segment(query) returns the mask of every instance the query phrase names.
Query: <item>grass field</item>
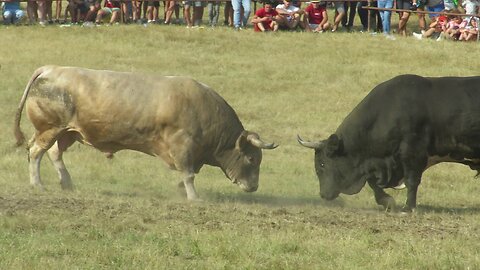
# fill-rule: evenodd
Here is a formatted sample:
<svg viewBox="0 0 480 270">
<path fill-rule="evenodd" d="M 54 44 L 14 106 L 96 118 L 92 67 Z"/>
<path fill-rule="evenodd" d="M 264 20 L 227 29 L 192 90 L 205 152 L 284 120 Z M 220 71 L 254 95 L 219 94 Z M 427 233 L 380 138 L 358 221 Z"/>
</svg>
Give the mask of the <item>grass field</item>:
<svg viewBox="0 0 480 270">
<path fill-rule="evenodd" d="M 313 152 L 297 144 L 296 133 L 308 139 L 321 139 L 331 134 L 355 105 L 376 85 L 399 74 L 411 73 L 428 76 L 456 76 L 479 75 L 478 45 L 474 43 L 419 41 L 407 37 L 390 42 L 381 37 L 358 33 L 314 34 L 289 32 L 266 35 L 246 31 L 236 32 L 226 28 L 189 30 L 179 26 L 157 26 L 144 28 L 136 25 L 113 27 L 85 28 L 33 27 L 0 27 L 2 46 L 0 53 L 1 114 L 0 169 L 0 269 L 480 269 L 480 263 L 480 188 L 474 172 L 463 166 L 442 164 L 427 170 L 420 187 L 417 212 L 411 215 L 388 214 L 375 204 L 372 193 L 367 186 L 358 194 L 351 196 L 344 195 L 330 203 L 321 200 L 313 163 Z M 76 143 L 65 155 L 65 162 L 71 173 L 76 189 L 72 192 L 61 191 L 56 175 L 47 157 L 43 160 L 42 175 L 46 191 L 35 190 L 29 186 L 27 158 L 25 148 L 15 148 L 12 131 L 14 115 L 25 86 L 33 71 L 44 64 L 52 64 L 169 75 L 187 75 L 205 83 L 218 91 L 234 108 L 247 129 L 258 132 L 264 140 L 279 143 L 279 149 L 264 152 L 259 190 L 251 194 L 244 193 L 229 182 L 218 168 L 204 167 L 196 179 L 197 190 L 204 202 L 190 203 L 177 193 L 176 188 L 180 175 L 167 169 L 161 160 L 134 152 L 118 152 L 113 160 L 107 160 L 99 151 Z M 33 129 L 24 115 L 21 128 L 29 135 Z M 392 191 L 398 203 L 404 203 L 405 191 Z"/>
</svg>

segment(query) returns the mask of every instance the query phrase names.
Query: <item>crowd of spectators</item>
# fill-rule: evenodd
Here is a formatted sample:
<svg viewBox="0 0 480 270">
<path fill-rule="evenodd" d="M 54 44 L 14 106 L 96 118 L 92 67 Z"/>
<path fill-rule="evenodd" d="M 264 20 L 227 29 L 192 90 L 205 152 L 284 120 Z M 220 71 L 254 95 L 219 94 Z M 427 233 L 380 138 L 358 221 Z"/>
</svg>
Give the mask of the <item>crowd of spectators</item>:
<svg viewBox="0 0 480 270">
<path fill-rule="evenodd" d="M 224 25 L 240 31 L 251 24 L 254 30 L 260 32 L 287 30 L 321 33 L 326 31 L 335 32 L 339 30 L 350 31 L 354 25 L 355 17 L 357 13 L 361 22 L 360 31 L 367 31 L 368 26 L 374 32 L 383 33 L 387 39 L 396 40 L 391 32 L 395 32 L 399 35 L 407 36 L 406 25 L 411 15 L 415 13 L 418 17 L 418 33 L 412 32 L 412 36 L 418 39 L 433 38 L 437 40 L 448 39 L 469 41 L 478 39 L 478 12 L 480 0 L 379 0 L 370 2 L 349 0 L 345 1 L 336 0 L 332 1 L 311 0 L 307 2 L 300 0 L 265 0 L 254 4 L 253 18 L 249 22 L 252 4 L 250 0 L 231 0 L 224 3 Z M 136 23 L 145 25 L 152 24 L 184 24 L 188 27 L 215 27 L 219 25 L 221 1 L 188 1 L 170 0 L 160 1 L 148 0 L 144 1 L 134 0 L 68 0 L 64 6 L 61 0 L 0 0 L 2 4 L 3 24 L 38 24 L 44 26 L 51 24 L 59 24 L 63 26 L 80 25 L 86 27 L 105 24 Z M 394 12 L 398 13 L 398 27 L 392 31 L 391 26 L 391 18 Z M 208 10 L 208 19 L 206 23 L 203 19 L 206 6 Z M 379 8 L 368 11 L 362 7 L 368 6 Z M 159 15 L 162 2 L 164 9 L 163 16 Z M 330 19 L 328 9 L 332 9 L 333 18 Z M 420 11 L 429 11 L 428 15 Z M 426 16 L 430 19 L 427 25 Z M 183 16 L 179 16 L 182 10 Z"/>
</svg>

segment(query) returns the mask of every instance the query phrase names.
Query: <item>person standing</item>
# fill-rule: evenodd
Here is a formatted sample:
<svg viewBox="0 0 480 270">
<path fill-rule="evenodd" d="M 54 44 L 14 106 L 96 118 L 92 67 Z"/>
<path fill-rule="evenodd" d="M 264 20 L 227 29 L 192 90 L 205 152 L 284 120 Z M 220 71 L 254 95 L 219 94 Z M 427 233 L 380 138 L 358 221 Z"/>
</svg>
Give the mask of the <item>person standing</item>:
<svg viewBox="0 0 480 270">
<path fill-rule="evenodd" d="M 395 40 L 395 36 L 394 38 L 390 33 L 391 17 L 392 11 L 388 10 L 379 10 L 379 12 L 382 22 L 383 33 L 386 38 L 391 40 Z M 392 9 L 393 7 L 393 0 L 378 0 L 378 6 L 379 8 Z"/>
<path fill-rule="evenodd" d="M 250 0 L 232 0 L 231 2 L 233 9 L 233 21 L 235 30 L 240 30 L 247 25 L 248 19 L 250 15 L 251 9 L 251 4 Z M 243 16 L 241 16 L 241 9 L 243 6 Z"/>
</svg>

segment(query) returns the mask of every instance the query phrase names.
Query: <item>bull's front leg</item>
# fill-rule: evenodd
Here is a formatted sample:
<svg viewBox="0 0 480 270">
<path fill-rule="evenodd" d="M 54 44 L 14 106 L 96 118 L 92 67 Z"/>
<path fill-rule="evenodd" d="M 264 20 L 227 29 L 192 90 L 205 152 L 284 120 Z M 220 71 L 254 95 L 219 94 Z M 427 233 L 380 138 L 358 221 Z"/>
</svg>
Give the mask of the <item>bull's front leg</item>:
<svg viewBox="0 0 480 270">
<path fill-rule="evenodd" d="M 417 203 L 417 195 L 418 187 L 421 181 L 421 174 L 419 175 L 415 173 L 411 174 L 413 175 L 407 177 L 405 182 L 407 189 L 407 197 L 406 202 L 403 208 L 402 209 L 403 212 L 412 212 L 415 210 Z"/>
<path fill-rule="evenodd" d="M 375 199 L 378 205 L 379 205 L 383 206 L 386 211 L 395 210 L 396 206 L 396 204 L 394 198 L 385 192 L 382 188 L 377 185 L 377 181 L 376 179 L 372 179 L 368 181 L 369 186 L 371 187 L 374 193 Z"/>
<path fill-rule="evenodd" d="M 198 201 L 199 199 L 199 197 L 197 193 L 194 185 L 194 181 L 195 175 L 193 172 L 189 172 L 188 174 L 187 172 L 183 180 L 184 181 L 179 184 L 179 187 L 183 186 L 184 190 L 185 189 L 188 201 L 189 200 L 194 201 Z"/>
</svg>

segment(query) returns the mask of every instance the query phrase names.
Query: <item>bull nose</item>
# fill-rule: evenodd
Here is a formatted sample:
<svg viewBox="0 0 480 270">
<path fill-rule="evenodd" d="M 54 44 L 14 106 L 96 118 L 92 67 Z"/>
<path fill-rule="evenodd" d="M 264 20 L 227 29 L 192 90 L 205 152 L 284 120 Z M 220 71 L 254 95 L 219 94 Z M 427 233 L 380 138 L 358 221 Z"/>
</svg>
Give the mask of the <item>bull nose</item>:
<svg viewBox="0 0 480 270">
<path fill-rule="evenodd" d="M 245 192 L 255 192 L 258 188 L 258 186 L 253 186 L 255 187 L 249 187 L 244 189 Z"/>
<path fill-rule="evenodd" d="M 336 198 L 338 196 L 332 195 L 320 194 L 321 198 L 326 200 L 329 201 L 330 201 Z"/>
</svg>

